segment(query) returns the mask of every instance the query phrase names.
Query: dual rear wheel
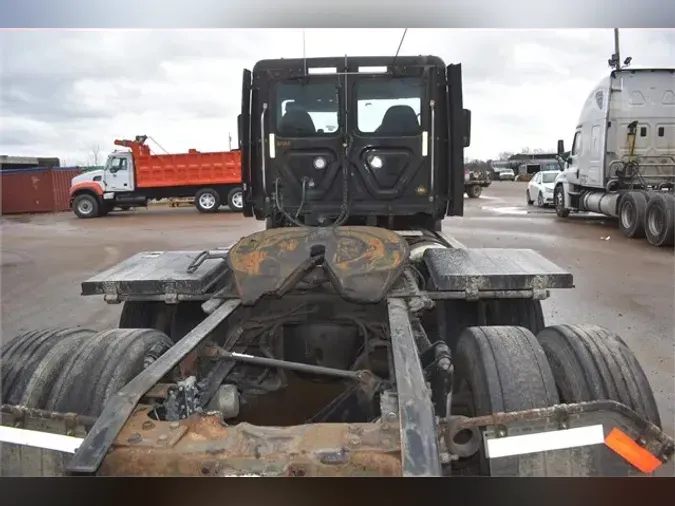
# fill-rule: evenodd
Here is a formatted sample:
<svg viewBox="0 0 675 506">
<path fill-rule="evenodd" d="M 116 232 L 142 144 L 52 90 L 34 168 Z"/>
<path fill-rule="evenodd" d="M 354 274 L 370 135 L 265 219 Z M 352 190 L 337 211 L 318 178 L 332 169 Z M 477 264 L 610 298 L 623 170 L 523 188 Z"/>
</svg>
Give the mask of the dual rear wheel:
<svg viewBox="0 0 675 506">
<path fill-rule="evenodd" d="M 503 412 L 512 412 L 553 406 L 557 404 L 604 400 L 618 401 L 659 427 L 661 423 L 655 400 L 645 374 L 634 355 L 621 338 L 604 328 L 593 325 L 559 325 L 545 328 L 536 335 L 523 327 L 509 326 L 469 327 L 461 333 L 454 355 L 455 377 L 453 392 L 453 413 L 471 417 Z M 456 474 L 512 476 L 623 476 L 631 472 L 630 466 L 604 445 L 511 456 L 489 460 L 482 442 L 477 453 L 452 464 Z"/>
<path fill-rule="evenodd" d="M 649 243 L 654 246 L 672 246 L 675 242 L 675 196 L 665 193 L 634 191 L 629 191 L 622 198 L 619 205 L 619 228 L 626 237 L 633 238 L 646 238 Z"/>
<path fill-rule="evenodd" d="M 198 210 L 203 213 L 215 213 L 223 204 L 227 204 L 231 211 L 240 212 L 243 210 L 243 192 L 241 187 L 236 187 L 229 190 L 225 199 L 227 201 L 223 203 L 221 195 L 218 191 L 212 188 L 201 188 L 195 195 L 195 205 Z"/>
</svg>

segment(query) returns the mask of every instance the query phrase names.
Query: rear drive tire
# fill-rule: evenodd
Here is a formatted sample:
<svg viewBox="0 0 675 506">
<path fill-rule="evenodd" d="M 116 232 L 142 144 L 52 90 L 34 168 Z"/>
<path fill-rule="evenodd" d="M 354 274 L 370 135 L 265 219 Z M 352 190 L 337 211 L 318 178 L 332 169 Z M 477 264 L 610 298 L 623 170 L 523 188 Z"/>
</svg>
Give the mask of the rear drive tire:
<svg viewBox="0 0 675 506">
<path fill-rule="evenodd" d="M 482 189 L 480 185 L 470 185 L 467 189 L 467 195 L 471 198 L 479 198 L 482 192 Z"/>
<path fill-rule="evenodd" d="M 604 328 L 594 325 L 556 325 L 544 329 L 536 336 L 548 359 L 562 403 L 572 403 L 611 400 L 622 403 L 661 429 L 661 420 L 653 393 L 643 369 L 634 354 L 619 336 Z M 597 474 L 604 476 L 624 476 L 632 471 L 632 467 L 603 445 L 585 450 L 592 459 L 592 464 L 597 470 Z"/>
<path fill-rule="evenodd" d="M 3 344 L 0 352 L 2 380 L 2 404 L 23 405 L 39 409 L 43 409 L 56 375 L 61 374 L 63 364 L 83 343 L 97 333 L 93 330 L 75 327 L 71 328 L 52 328 L 24 333 Z"/>
<path fill-rule="evenodd" d="M 146 302 L 128 301 L 124 303 L 119 322 L 119 328 L 148 328 L 155 329 L 170 335 L 171 326 L 175 305 L 169 305 L 163 302 L 156 301 Z"/>
<path fill-rule="evenodd" d="M 98 199 L 94 196 L 90 194 L 80 194 L 73 200 L 72 207 L 73 211 L 79 218 L 84 219 L 94 218 L 100 216 L 100 204 Z"/>
<path fill-rule="evenodd" d="M 167 335 L 175 342 L 179 340 L 200 323 L 207 317 L 201 307 L 201 302 L 186 301 L 175 304 L 167 304 L 159 301 L 145 302 L 136 302 L 126 301 L 124 305 L 119 323 L 119 328 L 144 328 L 157 330 Z"/>
<path fill-rule="evenodd" d="M 564 199 L 563 188 L 561 184 L 555 188 L 554 193 L 554 204 L 557 217 L 562 218 L 568 218 L 570 210 L 565 208 Z"/>
<path fill-rule="evenodd" d="M 629 191 L 621 198 L 619 206 L 619 227 L 624 236 L 631 238 L 642 238 L 645 234 L 644 224 L 647 204 L 647 200 L 643 192 L 636 191 Z"/>
<path fill-rule="evenodd" d="M 534 335 L 526 329 L 518 327 L 495 326 L 467 328 L 461 335 L 454 357 L 455 371 L 453 392 L 453 412 L 471 417 L 547 407 L 558 404 L 559 400 L 553 375 L 543 350 Z M 470 472 L 485 476 L 497 474 L 501 476 L 568 476 L 574 473 L 571 460 L 565 458 L 567 451 L 563 450 L 554 457 L 549 452 L 505 457 L 491 462 L 486 458 L 484 446 L 481 442 L 479 453 L 466 461 L 458 463 L 455 468 L 468 464 Z"/>
<path fill-rule="evenodd" d="M 110 397 L 137 375 L 154 360 L 171 347 L 172 343 L 165 334 L 153 329 L 113 329 L 95 334 L 68 360 L 55 383 L 45 409 L 65 413 L 70 412 L 97 417 Z"/>
<path fill-rule="evenodd" d="M 490 326 L 512 326 L 523 327 L 536 334 L 545 327 L 545 323 L 541 305 L 541 301 L 529 299 L 499 299 L 491 301 L 486 301 L 486 324 Z"/>
<path fill-rule="evenodd" d="M 675 196 L 655 193 L 649 200 L 647 204 L 644 219 L 644 229 L 647 240 L 651 245 L 659 247 L 664 246 L 673 246 L 675 237 Z"/>
<path fill-rule="evenodd" d="M 198 210 L 203 213 L 215 213 L 221 205 L 220 196 L 216 190 L 209 188 L 202 188 L 195 195 L 195 205 Z"/>
<path fill-rule="evenodd" d="M 2 346 L 1 356 L 3 380 L 7 377 L 8 383 L 3 382 L 3 403 L 26 406 L 31 408 L 98 417 L 109 399 L 139 373 L 171 347 L 171 341 L 163 333 L 150 329 L 116 329 L 99 333 L 93 330 L 77 328 L 43 330 L 25 333 L 6 343 Z M 64 476 L 70 456 L 62 453 L 34 448 L 22 452 L 20 447 L 7 445 L 0 454 L 0 476 Z M 85 434 L 74 434 L 81 437 Z"/>
<path fill-rule="evenodd" d="M 238 187 L 231 190 L 228 194 L 227 198 L 228 206 L 231 211 L 241 212 L 243 209 L 243 193 L 242 188 Z"/>
<path fill-rule="evenodd" d="M 438 325 L 444 328 L 445 341 L 452 350 L 456 349 L 457 342 L 462 332 L 469 327 L 480 326 L 512 326 L 523 327 L 535 334 L 545 327 L 545 322 L 541 305 L 541 301 L 528 299 L 498 299 L 500 300 L 474 301 L 457 300 L 439 301 L 438 310 L 444 312 L 444 321 Z"/>
</svg>

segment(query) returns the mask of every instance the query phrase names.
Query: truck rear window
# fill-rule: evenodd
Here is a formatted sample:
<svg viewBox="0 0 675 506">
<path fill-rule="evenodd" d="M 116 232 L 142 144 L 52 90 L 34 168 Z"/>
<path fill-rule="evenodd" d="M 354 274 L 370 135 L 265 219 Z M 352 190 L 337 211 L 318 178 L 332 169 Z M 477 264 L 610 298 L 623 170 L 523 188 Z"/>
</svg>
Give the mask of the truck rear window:
<svg viewBox="0 0 675 506">
<path fill-rule="evenodd" d="M 357 106 L 357 124 L 358 130 L 364 133 L 372 133 L 385 136 L 417 135 L 421 132 L 420 121 L 422 94 L 422 86 L 419 78 L 378 78 L 377 79 L 360 81 L 356 86 Z"/>
<path fill-rule="evenodd" d="M 339 91 L 337 85 L 332 83 L 294 83 L 279 83 L 276 87 L 276 130 L 278 135 L 285 137 L 310 137 L 335 134 L 339 129 Z"/>
</svg>

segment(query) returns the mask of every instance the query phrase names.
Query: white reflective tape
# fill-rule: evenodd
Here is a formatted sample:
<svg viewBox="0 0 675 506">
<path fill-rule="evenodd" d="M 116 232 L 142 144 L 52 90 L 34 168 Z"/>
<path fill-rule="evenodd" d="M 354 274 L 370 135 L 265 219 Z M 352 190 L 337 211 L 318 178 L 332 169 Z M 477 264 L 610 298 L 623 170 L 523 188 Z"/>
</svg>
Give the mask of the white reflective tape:
<svg viewBox="0 0 675 506">
<path fill-rule="evenodd" d="M 81 444 L 84 439 L 75 437 L 10 427 L 0 426 L 0 442 L 9 443 L 25 446 L 40 448 L 74 454 Z"/>
<path fill-rule="evenodd" d="M 495 458 L 563 449 L 600 444 L 604 443 L 604 432 L 602 424 L 585 427 L 570 429 L 489 439 L 486 442 L 486 457 Z"/>
<path fill-rule="evenodd" d="M 275 159 L 275 135 L 271 133 L 269 135 L 269 157 L 273 159 L 274 157 Z"/>
<path fill-rule="evenodd" d="M 422 156 L 425 157 L 427 156 L 428 148 L 428 132 L 423 130 L 422 135 Z"/>
</svg>

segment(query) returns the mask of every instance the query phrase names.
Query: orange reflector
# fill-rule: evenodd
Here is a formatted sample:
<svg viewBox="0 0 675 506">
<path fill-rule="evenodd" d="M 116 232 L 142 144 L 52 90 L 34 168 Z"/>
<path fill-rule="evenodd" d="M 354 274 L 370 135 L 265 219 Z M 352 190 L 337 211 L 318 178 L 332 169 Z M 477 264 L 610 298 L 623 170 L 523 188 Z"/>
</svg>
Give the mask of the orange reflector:
<svg viewBox="0 0 675 506">
<path fill-rule="evenodd" d="M 661 461 L 647 450 L 639 445 L 625 433 L 615 427 L 608 435 L 605 440 L 606 445 L 642 472 L 648 474 L 652 472 L 662 465 Z"/>
</svg>

